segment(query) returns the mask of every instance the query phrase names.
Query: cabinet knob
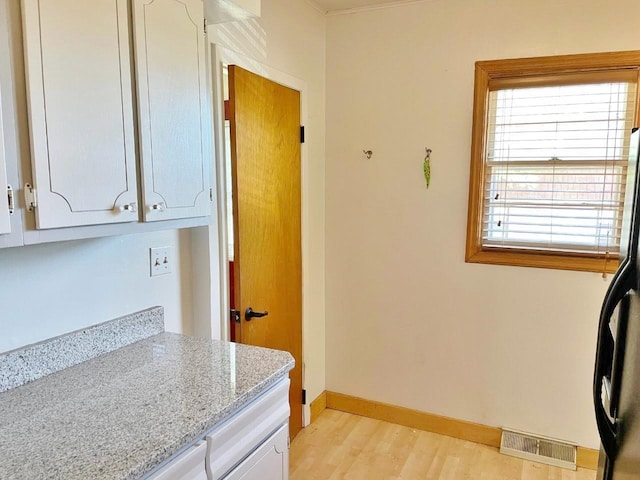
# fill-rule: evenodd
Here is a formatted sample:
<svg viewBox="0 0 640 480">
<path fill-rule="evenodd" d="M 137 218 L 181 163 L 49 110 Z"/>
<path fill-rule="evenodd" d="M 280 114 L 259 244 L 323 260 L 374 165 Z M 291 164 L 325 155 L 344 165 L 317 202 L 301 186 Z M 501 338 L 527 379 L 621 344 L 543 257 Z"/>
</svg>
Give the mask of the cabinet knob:
<svg viewBox="0 0 640 480">
<path fill-rule="evenodd" d="M 163 211 L 167 208 L 166 207 L 164 202 L 159 202 L 161 203 L 153 204 L 151 207 L 152 210 L 157 211 Z"/>
<path fill-rule="evenodd" d="M 133 203 L 123 205 L 115 208 L 119 211 L 121 212 L 125 212 L 136 213 L 137 211 L 137 205 L 135 202 L 131 202 Z"/>
</svg>

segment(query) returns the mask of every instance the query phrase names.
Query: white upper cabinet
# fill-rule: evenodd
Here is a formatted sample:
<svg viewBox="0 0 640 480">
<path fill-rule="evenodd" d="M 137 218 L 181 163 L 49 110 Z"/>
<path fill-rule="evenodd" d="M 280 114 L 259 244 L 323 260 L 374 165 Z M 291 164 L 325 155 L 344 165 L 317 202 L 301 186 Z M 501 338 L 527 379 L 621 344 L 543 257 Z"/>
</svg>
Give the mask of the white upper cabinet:
<svg viewBox="0 0 640 480">
<path fill-rule="evenodd" d="M 6 234 L 11 232 L 10 215 L 9 204 L 8 185 L 6 171 L 5 158 L 4 141 L 2 115 L 2 99 L 0 94 L 0 234 Z"/>
<path fill-rule="evenodd" d="M 210 165 L 212 161 L 210 101 L 207 84 L 206 41 L 202 0 L 133 0 L 135 51 L 141 156 L 143 211 L 145 221 L 207 216 L 211 214 L 211 184 Z"/>
<path fill-rule="evenodd" d="M 138 221 L 136 167 L 129 41 L 127 0 L 23 0 L 24 31 L 32 154 L 33 180 L 36 193 L 36 219 L 38 228 L 44 229 L 61 227 Z"/>
</svg>

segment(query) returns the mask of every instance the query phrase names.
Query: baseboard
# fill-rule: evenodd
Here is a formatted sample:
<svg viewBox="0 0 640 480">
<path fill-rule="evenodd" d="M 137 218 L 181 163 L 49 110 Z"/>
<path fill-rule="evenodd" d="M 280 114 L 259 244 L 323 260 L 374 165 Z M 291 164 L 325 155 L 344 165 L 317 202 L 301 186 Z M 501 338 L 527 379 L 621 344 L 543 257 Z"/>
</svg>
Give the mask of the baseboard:
<svg viewBox="0 0 640 480">
<path fill-rule="evenodd" d="M 327 392 L 327 408 L 347 412 L 431 432 L 495 447 L 500 447 L 501 430 L 497 428 L 441 416 L 379 402 L 359 398 L 332 392 Z"/>
<path fill-rule="evenodd" d="M 596 470 L 598 465 L 599 456 L 599 452 L 600 451 L 584 447 L 578 446 L 577 451 L 577 455 L 576 462 L 578 467 L 587 469 Z"/>
<path fill-rule="evenodd" d="M 494 447 L 499 449 L 501 438 L 502 429 L 471 422 L 433 414 L 379 402 L 333 392 L 323 392 L 326 408 L 363 416 L 456 438 Z M 596 470 L 598 461 L 598 451 L 581 447 L 578 447 L 577 458 L 578 467 Z M 314 417 L 312 412 L 312 422 Z"/>
<path fill-rule="evenodd" d="M 313 423 L 318 417 L 327 407 L 327 392 L 323 391 L 316 399 L 311 402 L 310 407 L 310 423 Z"/>
</svg>

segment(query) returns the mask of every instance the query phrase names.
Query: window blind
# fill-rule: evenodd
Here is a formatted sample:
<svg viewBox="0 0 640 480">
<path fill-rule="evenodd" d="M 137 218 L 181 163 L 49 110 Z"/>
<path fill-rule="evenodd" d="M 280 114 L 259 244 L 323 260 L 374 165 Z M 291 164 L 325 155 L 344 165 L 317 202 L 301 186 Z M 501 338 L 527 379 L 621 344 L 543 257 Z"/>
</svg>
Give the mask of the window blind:
<svg viewBox="0 0 640 480">
<path fill-rule="evenodd" d="M 496 89 L 489 92 L 489 104 L 485 159 L 485 171 L 482 236 L 482 246 L 604 255 L 618 253 L 620 245 L 621 226 L 629 153 L 629 139 L 634 120 L 636 85 L 628 80 L 607 83 L 571 84 Z"/>
</svg>

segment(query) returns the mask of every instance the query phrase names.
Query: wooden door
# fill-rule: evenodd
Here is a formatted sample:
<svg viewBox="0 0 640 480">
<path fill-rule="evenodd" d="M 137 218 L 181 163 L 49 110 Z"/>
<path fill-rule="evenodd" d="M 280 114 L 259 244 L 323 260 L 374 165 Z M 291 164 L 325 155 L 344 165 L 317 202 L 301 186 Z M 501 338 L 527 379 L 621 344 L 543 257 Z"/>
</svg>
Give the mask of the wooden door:
<svg viewBox="0 0 640 480">
<path fill-rule="evenodd" d="M 8 204 L 3 203 L 8 199 L 7 193 L 8 185 L 6 171 L 4 144 L 3 124 L 2 117 L 2 97 L 0 91 L 0 234 L 6 234 L 11 232 L 11 227 Z"/>
<path fill-rule="evenodd" d="M 37 195 L 36 222 L 38 228 L 47 228 L 138 221 L 136 167 L 129 45 L 129 28 L 127 0 L 23 0 L 26 66 L 32 154 L 33 180 Z"/>
<path fill-rule="evenodd" d="M 134 31 L 141 148 L 142 182 L 145 221 L 166 220 L 210 215 L 212 198 L 210 172 L 212 162 L 211 131 L 211 115 L 205 55 L 206 41 L 202 0 L 134 0 Z"/>
<path fill-rule="evenodd" d="M 295 359 L 295 367 L 291 373 L 290 404 L 291 408 L 290 427 L 291 439 L 302 427 L 302 291 L 301 258 L 301 158 L 300 135 L 300 93 L 235 66 L 229 66 L 229 75 L 232 175 L 234 212 L 234 254 L 235 306 L 241 313 L 242 318 L 236 333 L 238 341 L 248 344 L 289 351 Z M 268 311 L 268 316 L 247 320 L 245 313 L 248 308 L 261 312 Z"/>
</svg>

